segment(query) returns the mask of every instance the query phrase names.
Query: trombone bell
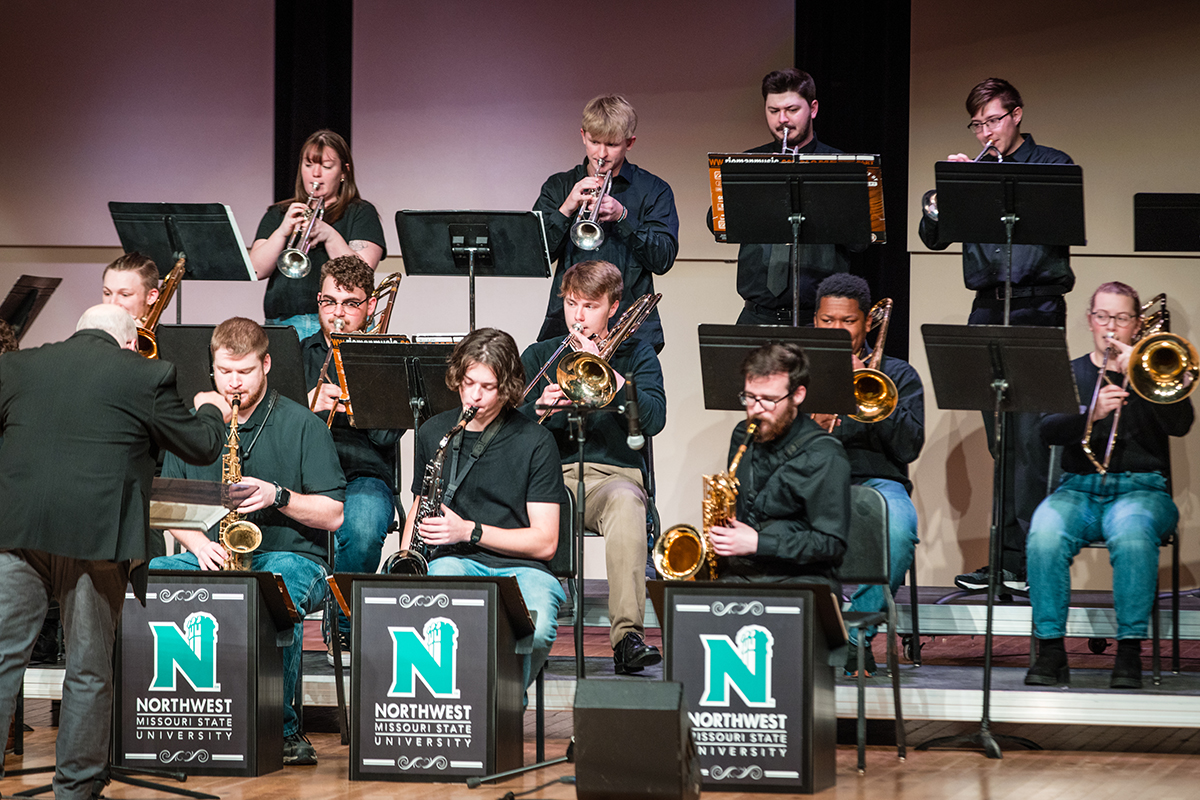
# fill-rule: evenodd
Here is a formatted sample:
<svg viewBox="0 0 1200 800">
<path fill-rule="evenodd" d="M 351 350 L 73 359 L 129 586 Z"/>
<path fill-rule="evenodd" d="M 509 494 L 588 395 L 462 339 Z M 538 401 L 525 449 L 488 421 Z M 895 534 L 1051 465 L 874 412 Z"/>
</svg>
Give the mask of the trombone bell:
<svg viewBox="0 0 1200 800">
<path fill-rule="evenodd" d="M 891 378 L 878 369 L 865 368 L 853 371 L 853 387 L 857 409 L 856 413 L 848 415 L 851 419 L 864 423 L 875 423 L 888 418 L 894 411 L 898 402 L 898 390 Z"/>
<path fill-rule="evenodd" d="M 1129 358 L 1129 385 L 1137 394 L 1152 403 L 1169 404 L 1185 399 L 1195 389 L 1197 378 L 1200 374 L 1200 359 L 1194 346 L 1181 336 L 1161 331 L 1145 338 L 1135 344 Z"/>
<path fill-rule="evenodd" d="M 574 403 L 592 407 L 601 407 L 609 404 L 614 398 L 616 391 L 616 380 L 615 373 L 604 359 L 585 351 L 575 351 L 561 360 L 556 371 L 556 380 L 564 394 Z"/>
</svg>

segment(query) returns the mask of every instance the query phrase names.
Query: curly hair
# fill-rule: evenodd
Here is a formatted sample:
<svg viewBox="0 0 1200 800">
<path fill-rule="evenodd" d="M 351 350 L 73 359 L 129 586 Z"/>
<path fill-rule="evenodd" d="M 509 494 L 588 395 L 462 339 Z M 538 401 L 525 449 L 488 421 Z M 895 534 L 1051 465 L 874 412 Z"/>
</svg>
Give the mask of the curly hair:
<svg viewBox="0 0 1200 800">
<path fill-rule="evenodd" d="M 369 298 L 374 290 L 374 281 L 375 273 L 368 264 L 356 255 L 348 254 L 327 261 L 322 267 L 320 277 L 320 285 L 323 286 L 327 278 L 332 277 L 339 288 L 350 291 L 361 288 Z"/>
<path fill-rule="evenodd" d="M 508 333 L 494 328 L 480 328 L 469 334 L 456 345 L 449 358 L 449 367 L 445 378 L 447 387 L 456 393 L 461 386 L 466 373 L 473 364 L 481 364 L 490 368 L 496 377 L 501 401 L 504 407 L 515 408 L 521 401 L 524 391 L 525 374 L 516 343 Z"/>
</svg>

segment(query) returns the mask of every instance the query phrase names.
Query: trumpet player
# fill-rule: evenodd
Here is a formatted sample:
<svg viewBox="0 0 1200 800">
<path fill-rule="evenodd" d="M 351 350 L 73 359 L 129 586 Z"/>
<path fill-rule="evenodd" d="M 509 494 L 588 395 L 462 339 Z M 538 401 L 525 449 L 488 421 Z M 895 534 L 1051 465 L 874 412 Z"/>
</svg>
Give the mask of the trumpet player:
<svg viewBox="0 0 1200 800">
<path fill-rule="evenodd" d="M 114 304 L 126 310 L 135 321 L 143 320 L 147 316 L 159 295 L 159 271 L 152 259 L 135 251 L 121 256 L 106 266 L 102 275 L 102 291 L 101 302 L 105 304 Z"/>
<path fill-rule="evenodd" d="M 301 616 L 313 610 L 325 598 L 327 569 L 324 531 L 336 530 L 342 525 L 345 481 L 329 430 L 311 411 L 270 389 L 267 379 L 271 364 L 266 333 L 256 322 L 234 317 L 215 327 L 210 344 L 215 391 L 230 403 L 235 396 L 241 401 L 238 412 L 242 482 L 256 488 L 237 510 L 262 530 L 262 543 L 252 554 L 251 569 L 281 574 L 291 598 Z M 283 649 L 283 761 L 287 765 L 316 764 L 316 752 L 303 734 L 292 703 L 299 669 L 304 626 L 296 623 L 292 643 Z M 171 534 L 187 552 L 151 560 L 152 569 L 217 570 L 223 567 L 227 554 L 217 540 L 218 524 L 206 533 L 171 529 Z M 164 464 L 163 477 L 221 481 L 222 458 L 198 467 L 171 455 Z"/>
<path fill-rule="evenodd" d="M 1027 544 L 1029 594 L 1040 655 L 1024 679 L 1028 685 L 1053 685 L 1070 682 L 1064 635 L 1070 597 L 1070 564 L 1084 545 L 1104 541 L 1112 567 L 1118 647 L 1110 681 L 1111 688 L 1141 688 L 1141 644 L 1146 635 L 1156 587 L 1160 544 L 1179 520 L 1179 512 L 1172 499 L 1168 479 L 1170 466 L 1169 437 L 1186 435 L 1194 421 L 1194 409 L 1188 397 L 1172 403 L 1151 403 L 1124 386 L 1129 370 L 1130 344 L 1140 325 L 1137 291 L 1122 282 L 1101 284 L 1092 296 L 1087 314 L 1094 350 L 1071 363 L 1081 399 L 1096 396 L 1094 403 L 1075 414 L 1042 414 L 1040 431 L 1048 443 L 1064 446 L 1062 483 L 1035 510 Z M 1119 409 L 1119 426 L 1105 475 L 1086 457 L 1082 442 L 1090 420 L 1092 445 L 1098 456 L 1103 453 Z"/>
<path fill-rule="evenodd" d="M 620 303 L 627 308 L 640 296 L 654 292 L 652 276 L 665 274 L 673 266 L 678 250 L 678 219 L 673 192 L 667 182 L 626 160 L 636 140 L 637 115 L 630 102 L 618 94 L 595 97 L 584 108 L 580 132 L 585 153 L 584 161 L 571 170 L 552 175 L 545 181 L 533 209 L 542 213 L 551 258 L 557 262 L 546 315 L 537 340 L 562 339 L 568 332 L 560 299 L 564 271 L 582 260 L 603 259 L 617 266 L 625 284 Z M 577 246 L 570 233 L 582 215 L 594 214 L 602 235 L 585 244 L 593 249 Z M 655 309 L 635 335 L 646 340 L 660 353 L 664 343 L 659 315 Z M 608 194 L 597 198 L 606 174 L 610 177 Z"/>
<path fill-rule="evenodd" d="M 776 342 L 765 345 L 749 355 L 741 367 L 744 388 L 740 396 L 748 417 L 733 430 L 729 454 L 732 461 L 751 420 L 759 425 L 740 463 L 736 518 L 727 526 L 712 526 L 710 536 L 714 552 L 725 559 L 720 580 L 741 582 L 821 581 L 840 591 L 834 572 L 846 550 L 850 516 L 850 464 L 842 445 L 800 409 L 806 396 L 809 370 L 807 354 L 797 344 Z"/>
<path fill-rule="evenodd" d="M 884 355 L 877 368 L 891 379 L 897 390 L 896 408 L 884 419 L 869 423 L 838 415 L 814 414 L 812 419 L 842 442 L 850 462 L 852 484 L 867 485 L 880 491 L 888 506 L 891 587 L 893 594 L 901 586 L 914 558 L 918 523 L 916 510 L 910 496 L 913 488 L 908 476 L 908 465 L 918 457 L 924 442 L 923 384 L 917 372 L 906 361 Z M 851 335 L 853 369 L 862 370 L 872 354 L 866 343 L 871 296 L 867 281 L 845 272 L 828 277 L 818 286 L 815 328 L 845 328 Z M 851 644 L 845 667 L 845 675 L 854 676 L 857 670 L 857 646 L 866 647 L 864 662 L 868 676 L 876 670 L 870 642 L 876 631 L 873 627 L 865 630 L 862 642 L 857 639 L 857 631 L 851 631 Z M 859 586 L 851 599 L 849 611 L 874 612 L 886 607 L 882 586 Z"/>
<path fill-rule="evenodd" d="M 321 267 L 321 288 L 317 298 L 321 330 L 301 342 L 306 384 L 309 388 L 309 405 L 318 415 L 334 414 L 331 432 L 346 482 L 343 525 L 337 529 L 335 559 L 338 571 L 352 573 L 374 573 L 379 567 L 383 545 L 395 513 L 395 471 L 396 445 L 401 435 L 399 430 L 362 430 L 351 425 L 339 400 L 342 392 L 335 366 L 329 358 L 331 332 L 358 333 L 375 310 L 374 271 L 355 254 L 333 258 Z M 350 623 L 339 607 L 337 611 L 342 658 L 348 667 L 351 652 Z M 332 642 L 328 642 L 330 660 L 333 656 Z"/>
<path fill-rule="evenodd" d="M 620 414 L 628 384 L 635 388 L 641 436 L 656 436 L 665 426 L 666 405 L 662 371 L 657 354 L 648 342 L 630 337 L 621 344 L 608 362 L 615 376 L 615 392 L 606 412 L 588 417 L 584 457 L 585 527 L 599 532 L 604 539 L 609 593 L 610 641 L 616 674 L 631 674 L 662 661 L 657 647 L 645 642 L 644 628 L 647 528 L 646 459 L 631 447 L 627 419 Z M 561 302 L 565 319 L 571 324 L 577 349 L 597 354 L 597 342 L 610 336 L 610 324 L 620 307 L 623 286 L 621 273 L 614 265 L 603 261 L 584 261 L 569 268 L 563 276 Z M 578 445 L 564 413 L 554 413 L 544 424 L 555 437 L 564 482 L 570 490 L 578 485 Z M 532 417 L 538 416 L 537 405 L 570 403 L 554 376 L 557 363 L 546 370 L 546 377 L 533 386 L 520 410 Z M 533 375 L 551 357 L 559 342 L 549 340 L 529 346 L 521 356 L 526 374 Z"/>
<path fill-rule="evenodd" d="M 1005 505 L 1001 535 L 1002 565 L 990 565 L 956 577 L 955 584 L 965 590 L 987 589 L 990 566 L 1001 568 L 1000 583 L 1012 590 L 1026 589 L 1024 544 L 1033 512 L 1044 496 L 1050 453 L 1038 434 L 1038 416 L 1033 414 L 1013 414 L 1009 429 Z M 1073 164 L 1069 154 L 1037 143 L 1030 134 L 1022 133 L 1023 101 L 1017 89 L 1004 79 L 990 78 L 973 87 L 966 100 L 969 129 L 983 149 L 977 160 L 1053 164 Z M 1012 245 L 1012 292 L 1009 325 L 1063 327 L 1067 321 L 1065 296 L 1076 283 L 1067 246 Z M 1005 325 L 1005 279 L 1008 268 L 1006 247 L 1002 244 L 963 243 L 963 272 L 966 288 L 976 292 L 968 325 Z M 934 250 L 946 249 L 951 244 L 940 240 L 937 218 L 927 206 L 920 222 L 919 235 L 927 247 Z M 983 414 L 989 447 L 994 447 L 993 414 Z M 958 153 L 947 156 L 950 161 L 972 161 L 968 154 Z"/>
<path fill-rule="evenodd" d="M 313 299 L 320 290 L 319 269 L 328 259 L 344 255 L 359 255 L 373 270 L 387 253 L 382 226 L 376 207 L 360 197 L 350 148 L 344 138 L 331 130 L 319 130 L 310 135 L 302 146 L 293 196 L 269 207 L 260 222 L 250 250 L 250 260 L 259 280 L 269 280 L 263 302 L 266 324 L 284 324 L 294 326 L 301 341 L 319 330 L 318 310 Z M 313 223 L 310 238 L 310 271 L 301 278 L 289 278 L 277 271 L 278 260 L 296 229 L 307 224 L 311 201 L 323 200 L 323 214 Z"/>
</svg>

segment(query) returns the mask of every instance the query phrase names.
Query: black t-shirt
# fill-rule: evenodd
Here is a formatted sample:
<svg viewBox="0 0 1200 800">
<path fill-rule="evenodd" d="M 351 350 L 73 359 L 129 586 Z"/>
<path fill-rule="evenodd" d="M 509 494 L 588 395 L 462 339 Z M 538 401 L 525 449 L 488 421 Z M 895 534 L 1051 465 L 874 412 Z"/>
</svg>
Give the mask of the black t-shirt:
<svg viewBox="0 0 1200 800">
<path fill-rule="evenodd" d="M 490 424 L 495 425 L 504 419 L 503 426 L 467 473 L 448 506 L 464 519 L 507 529 L 529 527 L 526 503 L 564 503 L 566 499 L 558 450 L 552 434 L 518 412 L 508 410 Z M 455 409 L 436 416 L 421 426 L 416 445 L 412 491 L 415 497 L 422 495 L 425 466 L 435 455 L 438 443 L 459 419 L 460 411 Z M 434 549 L 432 556 L 456 555 L 472 559 L 494 568 L 522 566 L 547 569 L 546 562 L 497 554 L 477 545 L 459 544 Z M 484 432 L 465 432 L 459 436 L 457 466 L 458 472 L 464 468 L 475 445 Z M 453 445 L 445 458 L 442 479 L 448 484 L 455 473 L 455 458 Z"/>
</svg>

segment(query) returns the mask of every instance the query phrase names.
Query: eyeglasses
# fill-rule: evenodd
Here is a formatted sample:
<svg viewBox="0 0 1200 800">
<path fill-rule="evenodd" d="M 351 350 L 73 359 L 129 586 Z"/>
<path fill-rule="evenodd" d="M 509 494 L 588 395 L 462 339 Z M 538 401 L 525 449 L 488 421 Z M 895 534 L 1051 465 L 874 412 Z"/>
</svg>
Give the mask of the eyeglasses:
<svg viewBox="0 0 1200 800">
<path fill-rule="evenodd" d="M 1089 312 L 1095 321 L 1101 325 L 1107 325 L 1111 320 L 1119 327 L 1127 327 L 1140 317 L 1126 313 L 1111 315 L 1103 311 Z"/>
<path fill-rule="evenodd" d="M 978 133 L 986 128 L 990 128 L 999 124 L 1001 120 L 1011 115 L 1014 109 L 1002 115 L 982 121 L 973 121 L 966 126 L 974 133 Z"/>
<path fill-rule="evenodd" d="M 318 305 L 325 310 L 339 305 L 348 310 L 355 310 L 359 309 L 366 304 L 367 300 L 345 300 L 340 302 L 333 298 L 322 295 L 318 297 Z"/>
<path fill-rule="evenodd" d="M 776 398 L 767 398 L 749 394 L 744 391 L 737 395 L 739 401 L 743 406 L 748 408 L 757 403 L 766 411 L 772 411 L 778 403 L 788 398 L 791 394 Z"/>
</svg>

